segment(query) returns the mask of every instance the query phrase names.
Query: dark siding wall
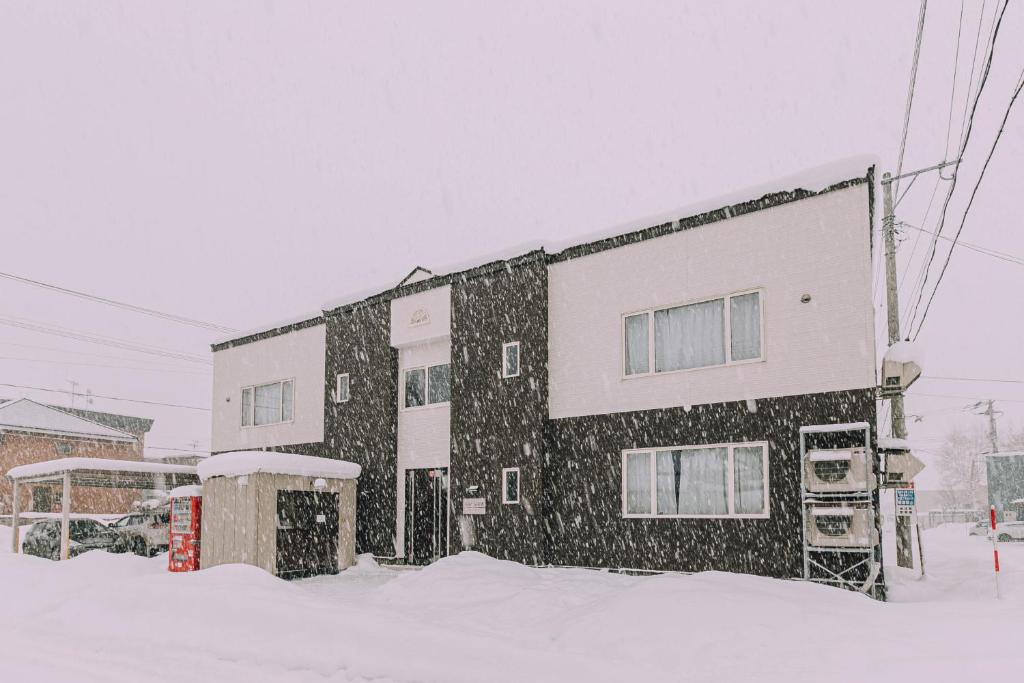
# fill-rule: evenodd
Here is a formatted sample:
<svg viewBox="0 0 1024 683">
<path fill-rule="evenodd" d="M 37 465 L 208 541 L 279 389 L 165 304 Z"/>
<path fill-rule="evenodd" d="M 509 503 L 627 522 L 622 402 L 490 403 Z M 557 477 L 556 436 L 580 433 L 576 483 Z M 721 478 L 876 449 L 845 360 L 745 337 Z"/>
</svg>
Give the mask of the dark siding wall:
<svg viewBox="0 0 1024 683">
<path fill-rule="evenodd" d="M 473 526 L 474 549 L 496 557 L 534 564 L 545 562 L 542 498 L 542 468 L 545 422 L 547 418 L 547 270 L 544 261 L 539 259 L 453 283 L 452 304 L 451 502 L 452 506 L 451 552 L 456 553 L 466 548 L 461 527 L 467 523 Z M 501 471 L 508 466 L 521 468 L 521 505 L 504 505 L 501 501 Z M 521 373 L 517 378 L 501 378 L 502 344 L 514 341 L 521 342 Z M 487 502 L 487 514 L 461 518 L 463 497 L 485 497 Z M 480 486 L 479 494 L 466 494 L 467 486 Z"/>
<path fill-rule="evenodd" d="M 370 552 L 377 556 L 390 557 L 395 555 L 394 540 L 396 505 L 397 401 L 397 353 L 390 345 L 390 303 L 382 301 L 327 316 L 325 433 L 324 456 L 348 460 L 360 464 L 362 471 L 358 484 L 356 552 Z M 334 402 L 333 394 L 338 373 L 350 373 L 350 400 L 340 404 Z"/>
<path fill-rule="evenodd" d="M 873 390 L 863 390 L 757 400 L 753 413 L 745 401 L 680 408 L 552 420 L 549 424 L 550 443 L 547 464 L 549 482 L 551 546 L 549 559 L 553 564 L 686 571 L 720 570 L 790 578 L 802 575 L 802 538 L 800 500 L 799 431 L 800 425 L 865 421 L 874 425 L 876 409 Z M 762 520 L 682 519 L 624 519 L 621 514 L 622 496 L 621 450 L 636 448 L 743 441 L 769 442 L 770 518 Z"/>
</svg>

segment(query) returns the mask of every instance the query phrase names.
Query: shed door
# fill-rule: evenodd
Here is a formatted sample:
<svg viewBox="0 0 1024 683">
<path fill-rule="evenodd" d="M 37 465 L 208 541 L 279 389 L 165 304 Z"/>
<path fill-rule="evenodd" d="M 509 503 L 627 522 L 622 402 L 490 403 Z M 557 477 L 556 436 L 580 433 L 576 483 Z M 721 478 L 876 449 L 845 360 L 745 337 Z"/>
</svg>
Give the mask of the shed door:
<svg viewBox="0 0 1024 683">
<path fill-rule="evenodd" d="M 307 491 L 277 491 L 277 573 L 284 578 L 288 578 L 338 572 L 339 498 L 339 493 Z"/>
</svg>

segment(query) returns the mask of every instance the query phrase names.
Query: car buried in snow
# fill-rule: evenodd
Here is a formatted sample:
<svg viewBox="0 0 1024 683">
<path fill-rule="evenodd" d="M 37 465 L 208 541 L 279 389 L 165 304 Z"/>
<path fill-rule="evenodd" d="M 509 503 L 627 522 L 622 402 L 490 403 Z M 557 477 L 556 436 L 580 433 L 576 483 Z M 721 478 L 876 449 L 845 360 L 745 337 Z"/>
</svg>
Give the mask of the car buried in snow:
<svg viewBox="0 0 1024 683">
<path fill-rule="evenodd" d="M 117 535 L 116 552 L 128 552 L 145 557 L 152 557 L 169 549 L 169 534 L 170 512 L 168 507 L 144 510 L 131 513 L 111 523 L 108 527 Z"/>
<path fill-rule="evenodd" d="M 74 557 L 92 550 L 117 551 L 118 535 L 100 522 L 90 519 L 70 519 L 69 524 L 69 556 Z M 54 560 L 60 559 L 61 539 L 61 520 L 46 519 L 34 523 L 27 532 L 22 546 L 23 553 Z"/>
</svg>

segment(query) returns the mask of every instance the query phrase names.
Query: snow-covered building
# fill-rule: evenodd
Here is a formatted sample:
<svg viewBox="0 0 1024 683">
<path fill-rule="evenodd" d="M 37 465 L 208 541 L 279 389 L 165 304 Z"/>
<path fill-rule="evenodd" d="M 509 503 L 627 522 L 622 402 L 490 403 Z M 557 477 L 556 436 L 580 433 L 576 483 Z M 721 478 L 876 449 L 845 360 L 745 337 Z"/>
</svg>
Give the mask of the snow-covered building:
<svg viewBox="0 0 1024 683">
<path fill-rule="evenodd" d="M 418 564 L 468 548 L 525 563 L 656 570 L 726 570 L 793 578 L 803 572 L 800 439 L 801 426 L 876 421 L 876 366 L 871 289 L 873 170 L 864 165 L 821 184 L 799 182 L 662 220 L 556 248 L 542 246 L 438 275 L 420 267 L 394 287 L 326 304 L 313 314 L 214 344 L 213 452 L 261 448 L 343 459 L 359 465 L 357 551 Z"/>
</svg>

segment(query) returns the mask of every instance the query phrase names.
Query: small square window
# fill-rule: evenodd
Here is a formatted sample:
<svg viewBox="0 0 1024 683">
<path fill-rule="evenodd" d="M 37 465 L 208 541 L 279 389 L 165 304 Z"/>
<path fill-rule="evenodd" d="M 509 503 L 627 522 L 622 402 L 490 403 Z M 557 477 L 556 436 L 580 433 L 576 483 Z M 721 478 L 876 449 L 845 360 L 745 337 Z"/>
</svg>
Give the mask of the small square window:
<svg viewBox="0 0 1024 683">
<path fill-rule="evenodd" d="M 337 374 L 337 384 L 335 398 L 337 403 L 347 402 L 350 398 L 350 378 L 348 373 Z"/>
<path fill-rule="evenodd" d="M 503 345 L 502 372 L 502 378 L 508 378 L 520 376 L 520 342 L 511 342 Z"/>
<path fill-rule="evenodd" d="M 506 468 L 502 470 L 502 502 L 505 504 L 520 504 L 520 468 Z"/>
<path fill-rule="evenodd" d="M 72 445 L 67 442 L 55 442 L 55 451 L 57 455 L 67 456 L 72 454 Z"/>
</svg>

